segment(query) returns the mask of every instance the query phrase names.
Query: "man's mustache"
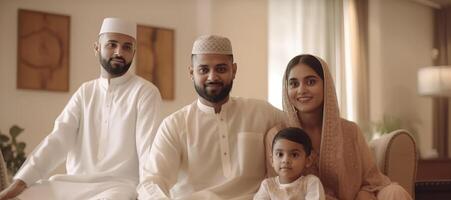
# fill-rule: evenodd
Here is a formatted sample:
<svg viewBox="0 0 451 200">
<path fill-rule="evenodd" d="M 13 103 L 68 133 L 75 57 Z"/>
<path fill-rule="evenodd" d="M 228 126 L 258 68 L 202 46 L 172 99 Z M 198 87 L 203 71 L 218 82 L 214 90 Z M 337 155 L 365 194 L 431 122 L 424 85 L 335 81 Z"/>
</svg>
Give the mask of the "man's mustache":
<svg viewBox="0 0 451 200">
<path fill-rule="evenodd" d="M 109 59 L 109 63 L 110 62 L 114 59 L 119 60 L 121 60 L 121 62 L 125 63 L 125 59 L 122 57 L 113 57 Z"/>
<path fill-rule="evenodd" d="M 218 81 L 214 81 L 216 82 L 206 82 L 205 84 L 206 86 L 211 85 L 218 85 L 223 86 L 223 83 Z"/>
</svg>

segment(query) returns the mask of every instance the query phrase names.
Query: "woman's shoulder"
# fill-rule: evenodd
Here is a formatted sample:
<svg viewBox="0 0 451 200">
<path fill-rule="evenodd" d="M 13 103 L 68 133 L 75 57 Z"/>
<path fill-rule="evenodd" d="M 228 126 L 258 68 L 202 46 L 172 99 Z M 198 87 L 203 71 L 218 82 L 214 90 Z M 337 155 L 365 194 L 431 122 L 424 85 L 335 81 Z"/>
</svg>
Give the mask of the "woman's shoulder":
<svg viewBox="0 0 451 200">
<path fill-rule="evenodd" d="M 344 126 L 356 126 L 358 125 L 354 122 L 343 118 L 340 118 L 341 125 Z"/>
<path fill-rule="evenodd" d="M 348 131 L 357 132 L 361 129 L 359 127 L 355 122 L 347 120 L 348 119 L 340 118 L 341 122 L 341 126 L 343 130 L 344 131 Z"/>
<path fill-rule="evenodd" d="M 344 137 L 345 140 L 349 142 L 356 143 L 356 141 L 361 141 L 364 136 L 362 131 L 358 124 L 355 123 L 355 122 L 344 119 L 340 119 L 342 120 L 341 124 L 342 128 L 342 133 L 347 137 Z"/>
</svg>

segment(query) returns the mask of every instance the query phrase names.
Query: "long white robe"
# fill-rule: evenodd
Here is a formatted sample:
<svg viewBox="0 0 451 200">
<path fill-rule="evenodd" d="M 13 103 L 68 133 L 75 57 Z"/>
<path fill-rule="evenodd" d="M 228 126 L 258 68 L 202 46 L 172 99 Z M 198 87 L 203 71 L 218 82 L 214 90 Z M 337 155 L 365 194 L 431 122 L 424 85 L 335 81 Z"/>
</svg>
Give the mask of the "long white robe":
<svg viewBox="0 0 451 200">
<path fill-rule="evenodd" d="M 22 196 L 33 195 L 33 190 L 38 190 L 37 194 L 44 195 L 45 191 L 52 191 L 49 197 L 53 196 L 57 199 L 88 199 L 88 197 L 108 191 L 123 190 L 122 194 L 128 194 L 128 199 L 136 198 L 135 188 L 139 181 L 141 164 L 147 161 L 148 154 L 158 126 L 160 121 L 159 111 L 161 102 L 161 98 L 158 89 L 149 82 L 129 72 L 120 77 L 114 78 L 109 81 L 105 78 L 101 78 L 84 83 L 75 93 L 55 122 L 53 130 L 35 150 L 29 156 L 26 162 L 14 178 L 24 180 L 30 188 L 26 190 Z M 44 180 L 36 183 L 40 179 L 47 177 L 51 171 L 66 160 L 66 175 L 59 175 L 52 177 L 48 181 Z"/>
<path fill-rule="evenodd" d="M 267 130 L 284 119 L 283 113 L 264 101 L 232 97 L 222 107 L 220 113 L 215 113 L 214 108 L 206 106 L 198 100 L 167 117 L 161 124 L 151 150 L 149 162 L 145 164 L 144 180 L 138 187 L 139 199 L 143 200 L 172 198 L 173 199 L 251 199 L 265 176 L 264 137 Z"/>
</svg>

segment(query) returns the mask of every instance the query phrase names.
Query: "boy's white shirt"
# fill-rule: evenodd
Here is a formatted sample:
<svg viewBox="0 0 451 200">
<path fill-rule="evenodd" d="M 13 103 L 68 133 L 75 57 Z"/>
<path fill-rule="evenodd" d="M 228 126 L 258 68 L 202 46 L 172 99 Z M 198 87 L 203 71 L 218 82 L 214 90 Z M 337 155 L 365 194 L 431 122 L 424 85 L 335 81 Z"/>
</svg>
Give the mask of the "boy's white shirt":
<svg viewBox="0 0 451 200">
<path fill-rule="evenodd" d="M 285 184 L 281 184 L 279 181 L 279 176 L 265 179 L 261 184 L 259 191 L 254 195 L 254 200 L 268 200 L 273 199 L 296 200 L 325 200 L 325 195 L 323 187 L 318 177 L 312 175 L 300 176 L 297 180 L 296 180 L 291 183 Z"/>
</svg>

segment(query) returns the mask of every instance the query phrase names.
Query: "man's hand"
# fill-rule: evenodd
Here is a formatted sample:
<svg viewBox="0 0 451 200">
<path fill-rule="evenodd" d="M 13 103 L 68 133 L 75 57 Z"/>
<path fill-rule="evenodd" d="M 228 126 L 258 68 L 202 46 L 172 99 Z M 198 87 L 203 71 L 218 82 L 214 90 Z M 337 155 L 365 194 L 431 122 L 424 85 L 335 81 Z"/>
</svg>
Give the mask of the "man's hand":
<svg viewBox="0 0 451 200">
<path fill-rule="evenodd" d="M 23 181 L 19 179 L 16 179 L 12 184 L 2 191 L 0 193 L 0 200 L 7 200 L 15 197 L 22 193 L 27 187 L 26 183 Z"/>
</svg>

